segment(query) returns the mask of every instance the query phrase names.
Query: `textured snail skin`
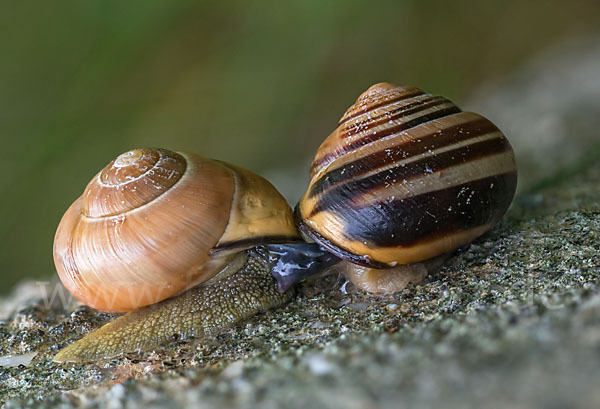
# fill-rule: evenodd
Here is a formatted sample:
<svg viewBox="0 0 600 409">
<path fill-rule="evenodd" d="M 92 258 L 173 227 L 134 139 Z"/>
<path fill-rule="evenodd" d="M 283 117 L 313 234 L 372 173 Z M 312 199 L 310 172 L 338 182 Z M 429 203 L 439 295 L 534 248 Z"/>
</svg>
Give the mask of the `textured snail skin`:
<svg viewBox="0 0 600 409">
<path fill-rule="evenodd" d="M 288 301 L 292 297 L 293 292 L 280 293 L 277 289 L 273 278 L 270 273 L 270 262 L 266 256 L 254 250 L 249 250 L 247 258 L 242 258 L 245 262 L 239 270 L 229 272 L 228 276 L 195 287 L 180 295 L 150 306 L 127 313 L 61 350 L 53 359 L 57 362 L 86 362 L 115 357 L 124 353 L 148 350 L 178 340 L 206 335 L 223 328 L 228 327 L 263 310 L 276 307 Z"/>
<path fill-rule="evenodd" d="M 204 158 L 193 154 L 172 152 L 162 149 L 136 149 L 119 156 L 91 180 L 81 197 L 74 202 L 64 215 L 55 235 L 54 258 L 59 277 L 68 290 L 80 301 L 96 309 L 119 312 L 128 311 L 166 299 L 211 278 L 238 252 L 264 242 L 282 242 L 298 239 L 291 210 L 285 200 L 268 181 L 250 172 L 225 163 Z"/>
<path fill-rule="evenodd" d="M 382 269 L 402 264 L 418 263 L 452 251 L 470 242 L 494 226 L 506 211 L 514 195 L 517 179 L 514 154 L 508 140 L 494 124 L 478 114 L 462 111 L 448 99 L 428 94 L 415 87 L 403 87 L 381 82 L 366 90 L 346 112 L 335 130 L 320 146 L 312 164 L 309 188 L 296 207 L 296 221 L 302 233 L 339 257 L 364 266 Z"/>
</svg>

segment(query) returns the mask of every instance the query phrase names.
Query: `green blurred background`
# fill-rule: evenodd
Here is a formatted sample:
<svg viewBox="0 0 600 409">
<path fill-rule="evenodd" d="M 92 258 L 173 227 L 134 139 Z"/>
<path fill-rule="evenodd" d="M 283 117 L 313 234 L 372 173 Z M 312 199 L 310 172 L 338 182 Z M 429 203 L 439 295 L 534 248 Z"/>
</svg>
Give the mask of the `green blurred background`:
<svg viewBox="0 0 600 409">
<path fill-rule="evenodd" d="M 63 212 L 80 193 L 93 175 L 116 155 L 134 147 L 153 146 L 192 151 L 235 163 L 263 174 L 270 170 L 303 165 L 357 95 L 374 82 L 385 81 L 416 85 L 460 102 L 478 85 L 514 70 L 551 45 L 599 28 L 600 2 L 596 0 L 562 1 L 338 1 L 234 1 L 212 2 L 186 1 L 4 1 L 0 18 L 0 135 L 3 153 L 0 162 L 0 292 L 7 292 L 16 281 L 25 278 L 47 278 L 54 274 L 51 251 L 54 231 Z M 297 178 L 308 178 L 306 169 Z"/>
</svg>

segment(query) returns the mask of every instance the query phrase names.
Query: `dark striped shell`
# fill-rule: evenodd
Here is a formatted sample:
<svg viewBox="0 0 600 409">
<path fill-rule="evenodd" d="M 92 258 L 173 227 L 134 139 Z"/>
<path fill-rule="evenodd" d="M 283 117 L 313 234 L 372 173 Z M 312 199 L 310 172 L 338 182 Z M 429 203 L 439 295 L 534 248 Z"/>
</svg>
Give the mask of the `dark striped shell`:
<svg viewBox="0 0 600 409">
<path fill-rule="evenodd" d="M 296 218 L 301 231 L 335 254 L 359 264 L 379 268 L 422 261 L 451 251 L 473 240 L 495 225 L 506 211 L 514 195 L 517 181 L 517 174 L 514 153 L 507 139 L 493 123 L 478 114 L 462 111 L 446 98 L 425 93 L 417 88 L 381 83 L 368 88 L 346 112 L 333 132 L 321 145 L 312 164 L 310 186 L 296 208 Z"/>
</svg>

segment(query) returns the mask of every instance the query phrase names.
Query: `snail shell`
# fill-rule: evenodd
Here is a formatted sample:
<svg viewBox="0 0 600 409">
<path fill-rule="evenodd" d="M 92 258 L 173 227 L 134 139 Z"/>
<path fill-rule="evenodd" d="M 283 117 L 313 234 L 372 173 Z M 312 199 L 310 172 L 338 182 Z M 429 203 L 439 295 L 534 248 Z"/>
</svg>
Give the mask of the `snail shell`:
<svg viewBox="0 0 600 409">
<path fill-rule="evenodd" d="M 337 127 L 321 145 L 312 163 L 310 186 L 296 207 L 296 218 L 301 231 L 336 255 L 366 267 L 385 268 L 427 260 L 451 251 L 471 241 L 485 232 L 498 222 L 507 209 L 514 195 L 517 179 L 516 165 L 513 151 L 507 139 L 493 123 L 478 114 L 462 111 L 448 99 L 426 93 L 415 87 L 402 87 L 387 83 L 380 83 L 368 88 L 344 114 Z"/>
<path fill-rule="evenodd" d="M 178 153 L 160 149 L 136 149 L 119 156 L 93 178 L 80 198 L 73 203 L 62 218 L 55 236 L 54 259 L 60 279 L 71 293 L 84 304 L 105 311 L 128 311 L 166 299 L 214 276 L 232 259 L 233 254 L 261 243 L 273 241 L 280 242 L 298 239 L 292 213 L 286 201 L 268 181 L 250 172 L 228 164 L 187 153 Z"/>
</svg>

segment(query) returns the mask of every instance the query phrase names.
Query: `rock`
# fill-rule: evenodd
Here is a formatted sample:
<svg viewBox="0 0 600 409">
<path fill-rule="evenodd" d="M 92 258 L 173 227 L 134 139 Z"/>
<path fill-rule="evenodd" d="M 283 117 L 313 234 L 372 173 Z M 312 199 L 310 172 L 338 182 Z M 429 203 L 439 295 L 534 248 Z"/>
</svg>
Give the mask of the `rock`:
<svg viewBox="0 0 600 409">
<path fill-rule="evenodd" d="M 565 80 L 560 91 L 570 104 L 545 107 L 581 116 L 580 123 L 591 124 L 586 137 L 578 126 L 558 126 L 555 136 L 545 138 L 539 129 L 535 142 L 527 142 L 528 134 L 515 130 L 517 156 L 533 159 L 524 163 L 522 192 L 502 223 L 453 259 L 439 272 L 424 283 L 388 296 L 367 296 L 331 274 L 301 285 L 297 297 L 284 308 L 262 314 L 231 330 L 192 342 L 175 342 L 171 348 L 86 365 L 56 364 L 50 360 L 59 348 L 112 318 L 76 304 L 46 303 L 40 294 L 29 294 L 26 305 L 0 323 L 0 355 L 35 354 L 28 366 L 0 368 L 0 401 L 11 407 L 193 407 L 266 408 L 325 407 L 332 408 L 399 407 L 600 407 L 597 357 L 600 345 L 600 163 L 596 159 L 600 149 L 590 134 L 600 125 L 600 116 L 577 113 L 578 93 L 586 94 L 575 81 Z M 541 88 L 527 88 L 532 81 L 573 76 L 586 77 L 598 59 L 598 40 L 581 44 L 581 49 L 544 57 L 547 62 L 527 69 L 486 96 L 501 128 L 505 109 L 511 111 L 518 102 L 526 113 L 541 110 L 553 80 Z M 579 146 L 568 149 L 572 159 L 558 158 L 555 151 L 558 141 L 572 141 Z M 10 311 L 8 304 L 18 296 L 0 301 Z M 523 123 L 536 116 L 524 113 Z M 541 158 L 554 163 L 550 167 Z"/>
</svg>

